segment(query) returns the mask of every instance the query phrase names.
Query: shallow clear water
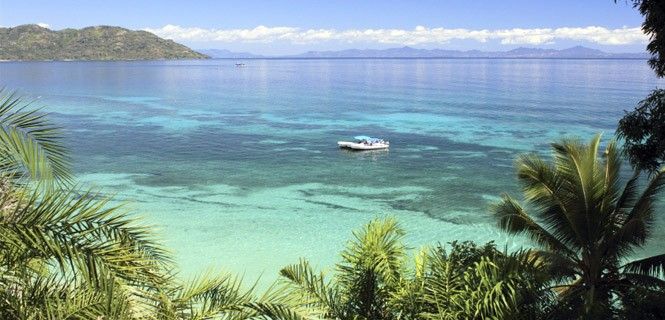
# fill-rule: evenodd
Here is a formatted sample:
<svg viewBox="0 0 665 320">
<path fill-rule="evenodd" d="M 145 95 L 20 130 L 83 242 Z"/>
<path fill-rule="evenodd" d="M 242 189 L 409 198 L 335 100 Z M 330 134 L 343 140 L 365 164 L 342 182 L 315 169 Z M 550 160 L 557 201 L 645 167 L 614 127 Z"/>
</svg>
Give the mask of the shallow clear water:
<svg viewBox="0 0 665 320">
<path fill-rule="evenodd" d="M 306 256 L 322 267 L 332 265 L 351 232 L 374 216 L 395 215 L 408 231 L 411 246 L 456 240 L 495 241 L 512 249 L 525 243 L 519 238 L 509 238 L 495 228 L 487 208 L 503 192 L 518 193 L 512 163 L 517 154 L 528 151 L 547 151 L 548 143 L 566 134 L 587 138 L 599 131 L 610 137 L 624 109 L 630 109 L 659 83 L 643 60 L 493 60 L 471 59 L 425 60 L 350 60 L 251 60 L 241 69 L 228 60 L 163 62 L 0 62 L 0 83 L 38 100 L 66 130 L 79 180 L 113 194 L 160 229 L 166 243 L 173 249 L 185 275 L 217 266 L 244 274 L 249 278 L 273 279 L 279 267 Z M 391 140 L 391 151 L 355 153 L 337 149 L 336 142 L 360 134 L 382 137 Z M 665 243 L 665 235 L 657 231 L 655 243 Z"/>
</svg>

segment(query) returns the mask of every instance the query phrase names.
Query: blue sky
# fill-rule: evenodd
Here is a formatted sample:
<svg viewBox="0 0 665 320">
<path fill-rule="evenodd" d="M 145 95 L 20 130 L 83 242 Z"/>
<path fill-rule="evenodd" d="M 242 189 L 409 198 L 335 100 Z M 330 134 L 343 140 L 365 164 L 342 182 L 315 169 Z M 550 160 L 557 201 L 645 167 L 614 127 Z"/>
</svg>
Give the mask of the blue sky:
<svg viewBox="0 0 665 320">
<path fill-rule="evenodd" d="M 197 48 L 217 48 L 273 54 L 293 53 L 311 50 L 328 50 L 350 48 L 382 48 L 406 45 L 427 48 L 506 50 L 521 46 L 558 48 L 580 44 L 614 52 L 643 50 L 645 38 L 636 33 L 643 19 L 636 10 L 621 0 L 616 4 L 611 0 L 596 0 L 528 1 L 522 0 L 486 1 L 431 1 L 427 0 L 415 1 L 255 1 L 129 1 L 125 0 L 103 1 L 50 1 L 0 0 L 0 26 L 12 26 L 29 23 L 46 23 L 51 29 L 78 28 L 93 25 L 115 25 L 133 29 L 147 29 L 160 35 Z"/>
</svg>

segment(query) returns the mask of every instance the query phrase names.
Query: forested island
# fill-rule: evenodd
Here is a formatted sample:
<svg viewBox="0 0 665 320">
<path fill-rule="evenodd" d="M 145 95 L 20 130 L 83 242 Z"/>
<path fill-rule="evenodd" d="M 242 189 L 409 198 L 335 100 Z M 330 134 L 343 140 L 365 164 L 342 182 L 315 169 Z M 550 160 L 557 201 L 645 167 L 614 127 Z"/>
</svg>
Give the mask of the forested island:
<svg viewBox="0 0 665 320">
<path fill-rule="evenodd" d="M 119 27 L 109 26 L 96 26 L 79 29 L 65 29 L 57 31 L 31 24 L 7 28 L 0 28 L 0 60 L 141 60 L 164 59 L 204 59 L 209 57 L 171 40 L 163 39 L 146 31 L 135 31 Z"/>
</svg>

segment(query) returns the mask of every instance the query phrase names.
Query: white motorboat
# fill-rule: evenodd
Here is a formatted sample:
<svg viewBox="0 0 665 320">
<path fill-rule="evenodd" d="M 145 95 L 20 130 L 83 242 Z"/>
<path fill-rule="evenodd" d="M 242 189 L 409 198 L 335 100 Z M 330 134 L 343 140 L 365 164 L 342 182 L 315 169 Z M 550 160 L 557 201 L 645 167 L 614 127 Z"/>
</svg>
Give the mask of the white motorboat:
<svg viewBox="0 0 665 320">
<path fill-rule="evenodd" d="M 382 139 L 373 138 L 366 136 L 357 136 L 353 138 L 357 141 L 353 142 L 345 141 L 338 141 L 337 143 L 340 148 L 347 148 L 355 150 L 370 150 L 389 149 L 389 142 Z"/>
</svg>

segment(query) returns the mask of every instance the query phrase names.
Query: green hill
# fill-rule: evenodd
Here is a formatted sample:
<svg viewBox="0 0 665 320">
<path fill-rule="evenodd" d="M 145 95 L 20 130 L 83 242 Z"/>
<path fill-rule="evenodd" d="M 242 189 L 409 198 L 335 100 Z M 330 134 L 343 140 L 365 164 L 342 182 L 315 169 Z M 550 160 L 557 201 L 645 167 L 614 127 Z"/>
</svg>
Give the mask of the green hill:
<svg viewBox="0 0 665 320">
<path fill-rule="evenodd" d="M 0 28 L 0 60 L 132 60 L 155 59 L 204 59 L 208 57 L 174 41 L 163 39 L 151 33 L 144 31 L 134 31 L 118 27 L 106 26 L 97 26 L 80 29 L 67 29 L 55 31 L 35 25 L 22 25 L 11 28 Z"/>
</svg>

